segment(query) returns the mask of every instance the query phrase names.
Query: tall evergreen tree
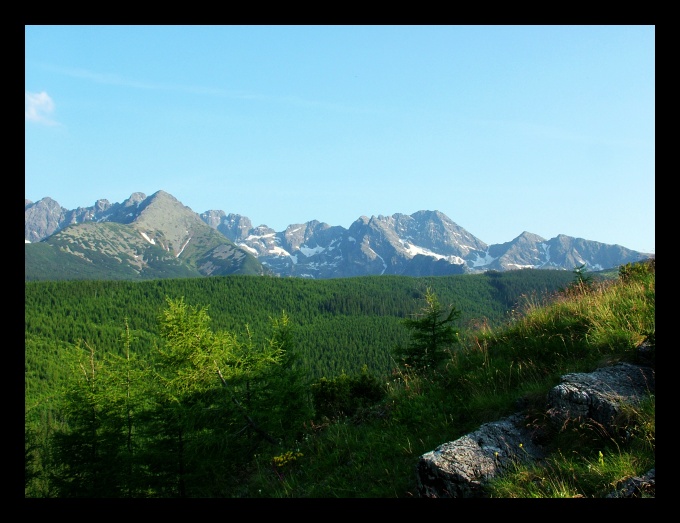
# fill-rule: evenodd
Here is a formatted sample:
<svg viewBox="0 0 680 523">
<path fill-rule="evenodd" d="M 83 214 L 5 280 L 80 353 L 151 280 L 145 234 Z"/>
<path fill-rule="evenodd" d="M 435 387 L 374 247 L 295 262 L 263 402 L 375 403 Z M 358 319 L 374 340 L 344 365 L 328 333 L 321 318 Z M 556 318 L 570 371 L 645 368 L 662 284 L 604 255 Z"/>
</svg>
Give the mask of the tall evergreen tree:
<svg viewBox="0 0 680 523">
<path fill-rule="evenodd" d="M 263 394 L 261 406 L 266 409 L 263 413 L 269 421 L 270 432 L 283 443 L 290 443 L 300 436 L 305 422 L 311 420 L 313 416 L 313 409 L 309 389 L 310 378 L 308 370 L 304 367 L 303 362 L 294 334 L 293 327 L 287 314 L 283 312 L 279 318 L 271 318 L 273 333 L 268 341 L 271 351 L 278 354 L 277 363 L 268 367 L 263 374 L 263 381 L 261 385 Z"/>
<path fill-rule="evenodd" d="M 232 332 L 212 332 L 207 307 L 191 307 L 182 299 L 170 300 L 160 319 L 160 332 L 162 341 L 155 367 L 156 384 L 154 392 L 155 408 L 148 413 L 148 462 L 153 472 L 154 489 L 161 497 L 227 497 L 261 441 L 278 442 L 268 431 L 265 405 L 258 394 L 258 385 L 270 367 L 278 365 L 281 355 L 281 345 L 277 343 L 258 348 L 248 334 L 243 342 Z"/>
<path fill-rule="evenodd" d="M 147 443 L 145 447 L 145 459 L 150 471 L 150 483 L 155 494 L 160 497 L 192 497 L 194 482 L 201 468 L 200 457 L 202 453 L 198 448 L 207 435 L 205 424 L 208 411 L 213 407 L 211 394 L 219 385 L 215 371 L 216 366 L 211 361 L 216 341 L 210 328 L 207 308 L 190 307 L 182 300 L 167 300 L 167 308 L 163 310 L 159 319 L 162 346 L 158 347 L 154 364 L 152 387 L 149 392 L 154 404 L 145 414 L 144 426 Z"/>
<path fill-rule="evenodd" d="M 63 393 L 61 411 L 64 417 L 64 424 L 52 435 L 51 456 L 51 477 L 59 497 L 99 498 L 120 497 L 124 494 L 121 478 L 121 450 L 126 448 L 126 434 L 121 423 L 115 399 L 115 386 L 105 370 L 104 359 L 90 346 L 75 345 L 72 363 L 73 374 Z"/>
<path fill-rule="evenodd" d="M 452 305 L 449 311 L 445 312 L 435 293 L 428 286 L 425 296 L 425 304 L 417 314 L 410 318 L 406 318 L 401 321 L 410 331 L 410 337 L 408 343 L 405 347 L 401 346 L 394 349 L 402 365 L 418 371 L 435 369 L 447 356 L 453 345 L 458 343 L 458 330 L 452 325 L 462 313 Z"/>
</svg>

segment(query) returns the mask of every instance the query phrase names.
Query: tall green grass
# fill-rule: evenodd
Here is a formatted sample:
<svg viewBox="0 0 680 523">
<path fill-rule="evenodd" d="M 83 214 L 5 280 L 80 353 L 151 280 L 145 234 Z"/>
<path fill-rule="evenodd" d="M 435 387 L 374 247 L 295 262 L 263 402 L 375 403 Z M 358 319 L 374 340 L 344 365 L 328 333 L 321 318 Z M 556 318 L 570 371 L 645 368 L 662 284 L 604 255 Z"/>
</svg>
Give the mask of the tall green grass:
<svg viewBox="0 0 680 523">
<path fill-rule="evenodd" d="M 385 399 L 350 416 L 310 421 L 306 434 L 293 448 L 259 455 L 250 470 L 244 471 L 242 497 L 307 498 L 405 498 L 417 496 L 415 469 L 420 456 L 447 441 L 452 441 L 488 422 L 522 409 L 534 415 L 536 430 L 542 430 L 551 456 L 540 466 L 524 466 L 493 480 L 488 487 L 489 497 L 518 498 L 604 497 L 627 478 L 643 475 L 655 464 L 655 402 L 652 394 L 645 403 L 625 410 L 614 434 L 593 422 L 568 423 L 560 430 L 549 430 L 543 415 L 547 393 L 565 373 L 586 372 L 620 361 L 636 362 L 636 347 L 645 339 L 655 342 L 655 272 L 654 259 L 639 267 L 621 267 L 619 278 L 597 282 L 580 280 L 547 299 L 527 296 L 504 326 L 492 329 L 481 323 L 476 329 L 462 333 L 459 346 L 438 369 L 423 375 L 397 369 L 385 384 Z"/>
</svg>

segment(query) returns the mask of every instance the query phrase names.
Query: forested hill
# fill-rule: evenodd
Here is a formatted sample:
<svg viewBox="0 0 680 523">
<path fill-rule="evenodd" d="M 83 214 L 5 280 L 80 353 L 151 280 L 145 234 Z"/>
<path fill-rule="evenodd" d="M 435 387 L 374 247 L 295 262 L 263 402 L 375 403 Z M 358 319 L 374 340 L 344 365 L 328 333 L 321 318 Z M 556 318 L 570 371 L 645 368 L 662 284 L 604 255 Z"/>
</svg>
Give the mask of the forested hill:
<svg viewBox="0 0 680 523">
<path fill-rule="evenodd" d="M 364 365 L 375 374 L 386 375 L 394 368 L 393 349 L 407 340 L 407 332 L 402 323 L 403 318 L 417 312 L 428 287 L 435 292 L 444 306 L 453 305 L 461 312 L 457 327 L 463 329 L 483 323 L 498 325 L 528 296 L 535 301 L 567 285 L 574 280 L 574 274 L 566 271 L 524 270 L 498 273 L 436 277 L 375 276 L 328 280 L 243 276 L 156 280 L 139 282 L 113 281 L 25 282 L 25 340 L 27 397 L 46 387 L 61 375 L 59 356 L 64 346 L 86 343 L 98 351 L 123 352 L 121 340 L 127 320 L 132 337 L 132 351 L 147 355 L 158 338 L 158 317 L 167 304 L 166 299 L 184 298 L 187 304 L 207 308 L 214 331 L 227 331 L 243 336 L 251 335 L 258 344 L 271 335 L 271 321 L 285 312 L 289 317 L 310 378 L 333 377 L 344 373 L 358 374 Z"/>
</svg>

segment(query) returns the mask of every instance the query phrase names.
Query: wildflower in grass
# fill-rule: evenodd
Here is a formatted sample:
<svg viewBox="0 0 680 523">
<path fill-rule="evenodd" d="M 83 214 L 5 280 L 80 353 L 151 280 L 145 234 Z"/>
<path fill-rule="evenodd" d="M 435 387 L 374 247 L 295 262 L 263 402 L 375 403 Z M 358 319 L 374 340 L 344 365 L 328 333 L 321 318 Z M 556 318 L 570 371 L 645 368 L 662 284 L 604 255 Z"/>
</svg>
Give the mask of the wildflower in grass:
<svg viewBox="0 0 680 523">
<path fill-rule="evenodd" d="M 273 457 L 273 462 L 274 466 L 280 468 L 285 466 L 295 461 L 299 458 L 304 454 L 298 451 L 294 453 L 292 451 L 288 451 L 283 454 Z"/>
</svg>

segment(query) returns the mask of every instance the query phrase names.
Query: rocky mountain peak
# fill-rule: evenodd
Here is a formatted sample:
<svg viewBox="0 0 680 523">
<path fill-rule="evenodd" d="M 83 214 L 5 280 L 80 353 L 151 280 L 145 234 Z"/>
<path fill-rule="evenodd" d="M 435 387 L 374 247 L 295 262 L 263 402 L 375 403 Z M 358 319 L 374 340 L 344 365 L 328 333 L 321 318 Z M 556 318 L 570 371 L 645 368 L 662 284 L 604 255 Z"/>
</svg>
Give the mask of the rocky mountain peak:
<svg viewBox="0 0 680 523">
<path fill-rule="evenodd" d="M 146 199 L 146 194 L 139 192 L 135 192 L 127 199 L 123 203 L 123 207 L 136 207 Z"/>
<path fill-rule="evenodd" d="M 167 192 L 159 191 L 147 198 L 141 193 L 135 193 L 122 204 L 109 205 L 107 200 L 98 200 L 93 207 L 79 208 L 74 211 L 61 211 L 57 218 L 48 208 L 56 210 L 59 204 L 47 199 L 26 208 L 27 239 L 49 229 L 51 233 L 44 236 L 40 241 L 52 246 L 53 251 L 40 251 L 54 257 L 57 265 L 73 265 L 78 277 L 84 273 L 77 265 L 89 261 L 87 273 L 105 279 L 117 278 L 132 279 L 157 277 L 190 277 L 229 274 L 263 274 L 268 272 L 252 254 L 235 244 L 202 220 L 200 216 Z M 27 247 L 27 267 L 41 263 L 28 256 L 34 252 Z M 54 274 L 61 274 L 58 266 L 50 269 Z M 64 257 L 73 256 L 76 262 L 65 261 Z M 43 265 L 38 269 L 41 275 L 47 271 Z M 100 272 L 90 266 L 100 266 Z"/>
<path fill-rule="evenodd" d="M 108 200 L 104 199 L 100 199 L 95 202 L 93 212 L 94 210 L 94 214 L 105 212 L 107 210 L 111 208 L 111 204 Z"/>
<path fill-rule="evenodd" d="M 162 189 L 149 197 L 135 192 L 122 204 L 109 204 L 107 200 L 98 200 L 95 206 L 68 211 L 48 197 L 34 204 L 26 201 L 26 241 L 45 241 L 70 224 L 83 224 L 87 222 L 129 224 L 127 232 L 149 244 L 161 247 L 175 257 L 199 259 L 220 243 L 228 247 L 211 251 L 210 261 L 199 265 L 201 274 L 208 275 L 224 270 L 216 260 L 231 257 L 234 246 L 241 249 L 240 257 L 248 254 L 274 275 L 313 278 L 329 278 L 384 274 L 423 275 L 442 275 L 480 272 L 490 270 L 502 271 L 529 268 L 568 270 L 585 263 L 590 270 L 599 270 L 637 261 L 652 256 L 619 247 L 562 235 L 548 241 L 526 230 L 513 240 L 502 244 L 488 245 L 439 211 L 420 210 L 410 215 L 404 214 L 361 216 L 346 229 L 315 220 L 291 225 L 279 232 L 263 224 L 254 228 L 249 218 L 220 210 L 208 210 L 199 215 Z M 94 234 L 97 228 L 79 235 Z"/>
</svg>

